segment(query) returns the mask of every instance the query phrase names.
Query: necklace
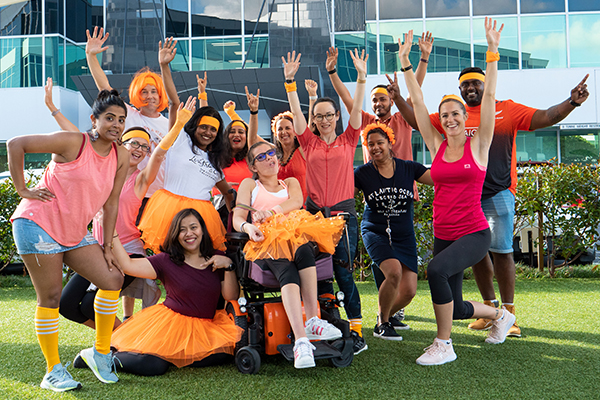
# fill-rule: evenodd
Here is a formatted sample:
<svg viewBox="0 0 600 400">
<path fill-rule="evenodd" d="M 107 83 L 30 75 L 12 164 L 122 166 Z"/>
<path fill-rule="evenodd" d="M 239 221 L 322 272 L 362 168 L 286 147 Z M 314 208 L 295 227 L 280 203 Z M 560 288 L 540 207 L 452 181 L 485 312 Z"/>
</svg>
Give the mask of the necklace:
<svg viewBox="0 0 600 400">
<path fill-rule="evenodd" d="M 295 152 L 297 148 L 298 147 L 294 147 L 294 148 L 290 154 L 285 162 L 281 162 L 280 164 L 281 166 L 285 166 L 289 163 Z"/>
<path fill-rule="evenodd" d="M 386 232 L 388 236 L 390 247 L 394 248 L 393 247 L 392 240 L 390 222 L 391 211 L 395 208 L 393 199 L 389 198 L 388 204 L 385 204 L 382 199 L 381 205 L 387 210 L 384 213 L 387 219 L 387 225 Z M 392 183 L 392 187 L 396 187 L 396 177 L 395 173 L 396 169 L 396 162 L 392 157 L 393 168 Z M 380 188 L 384 187 L 382 176 L 377 165 L 375 161 L 372 162 L 377 172 L 379 178 L 380 184 Z"/>
</svg>

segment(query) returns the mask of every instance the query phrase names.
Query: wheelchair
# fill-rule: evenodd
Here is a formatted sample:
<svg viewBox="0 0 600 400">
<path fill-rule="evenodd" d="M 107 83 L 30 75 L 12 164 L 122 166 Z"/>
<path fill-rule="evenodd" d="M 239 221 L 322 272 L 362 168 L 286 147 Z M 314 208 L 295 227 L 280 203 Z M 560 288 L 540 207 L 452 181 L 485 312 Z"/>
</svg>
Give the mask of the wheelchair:
<svg viewBox="0 0 600 400">
<path fill-rule="evenodd" d="M 256 374 L 261 368 L 261 354 L 268 355 L 281 354 L 286 360 L 294 362 L 293 342 L 294 343 L 292 330 L 279 293 L 279 283 L 271 271 L 262 270 L 257 264 L 245 259 L 242 249 L 250 237 L 245 233 L 231 232 L 226 234 L 227 244 L 227 255 L 232 258 L 243 293 L 237 301 L 226 301 L 225 310 L 236 324 L 244 330 L 242 337 L 235 347 L 235 363 L 240 372 L 246 374 Z M 346 367 L 352 363 L 354 355 L 352 338 L 348 321 L 340 319 L 338 307 L 343 306 L 343 292 L 338 292 L 335 296 L 330 293 L 319 295 L 319 317 L 326 320 L 342 331 L 342 338 L 330 341 L 316 341 L 311 343 L 316 347 L 314 354 L 315 360 L 329 359 L 331 365 L 338 368 Z M 321 253 L 316 259 L 317 281 L 333 279 L 333 263 L 331 255 Z"/>
</svg>

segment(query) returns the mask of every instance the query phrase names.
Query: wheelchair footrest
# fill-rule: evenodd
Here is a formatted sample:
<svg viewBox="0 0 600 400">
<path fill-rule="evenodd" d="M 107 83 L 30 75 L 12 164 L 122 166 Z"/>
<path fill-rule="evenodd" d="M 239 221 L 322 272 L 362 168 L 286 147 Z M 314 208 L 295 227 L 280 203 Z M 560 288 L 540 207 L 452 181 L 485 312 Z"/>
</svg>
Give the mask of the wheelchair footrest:
<svg viewBox="0 0 600 400">
<path fill-rule="evenodd" d="M 322 359 L 326 359 L 338 357 L 342 357 L 342 353 L 332 345 L 325 341 L 318 341 L 314 342 L 310 342 L 317 348 L 314 351 L 314 360 Z M 293 344 L 282 344 L 277 346 L 277 350 L 289 361 L 293 361 L 294 357 Z"/>
</svg>

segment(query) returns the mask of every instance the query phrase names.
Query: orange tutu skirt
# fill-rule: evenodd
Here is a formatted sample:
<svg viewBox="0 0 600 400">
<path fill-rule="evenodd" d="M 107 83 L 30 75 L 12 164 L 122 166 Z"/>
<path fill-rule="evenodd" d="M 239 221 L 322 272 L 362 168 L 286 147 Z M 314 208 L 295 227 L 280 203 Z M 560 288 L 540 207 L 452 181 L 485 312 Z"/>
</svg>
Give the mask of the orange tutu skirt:
<svg viewBox="0 0 600 400">
<path fill-rule="evenodd" d="M 204 219 L 215 249 L 221 250 L 225 250 L 225 229 L 221 221 L 219 214 L 210 201 L 198 200 L 174 194 L 166 190 L 162 189 L 154 193 L 148 202 L 138 226 L 142 234 L 141 238 L 144 242 L 144 247 L 151 250 L 157 255 L 160 251 L 160 247 L 166 238 L 169 227 L 175 215 L 180 211 L 187 208 L 192 208 L 197 210 Z"/>
<path fill-rule="evenodd" d="M 147 308 L 135 314 L 113 332 L 111 343 L 118 351 L 122 351 L 153 355 L 170 362 L 180 368 L 205 358 L 213 354 L 225 353 L 233 355 L 236 342 L 240 340 L 244 330 L 236 325 L 223 310 L 217 310 L 213 319 L 204 319 L 186 316 L 173 311 L 161 303 Z"/>
<path fill-rule="evenodd" d="M 314 215 L 302 209 L 293 211 L 286 215 L 280 214 L 274 215 L 258 226 L 266 239 L 260 242 L 248 241 L 244 248 L 246 259 L 253 261 L 260 259 L 284 259 L 293 260 L 296 249 L 310 241 L 316 242 L 321 252 L 333 254 L 342 235 L 345 222 L 343 217 L 324 218 L 321 212 Z"/>
</svg>

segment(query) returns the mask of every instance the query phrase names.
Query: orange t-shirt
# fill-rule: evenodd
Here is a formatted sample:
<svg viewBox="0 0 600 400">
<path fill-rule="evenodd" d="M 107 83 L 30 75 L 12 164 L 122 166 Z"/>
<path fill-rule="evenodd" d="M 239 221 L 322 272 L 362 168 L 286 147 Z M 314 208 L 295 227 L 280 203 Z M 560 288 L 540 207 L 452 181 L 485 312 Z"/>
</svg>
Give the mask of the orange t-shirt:
<svg viewBox="0 0 600 400">
<path fill-rule="evenodd" d="M 514 195 L 516 192 L 517 181 L 516 158 L 516 135 L 519 130 L 530 130 L 533 114 L 538 110 L 509 100 L 496 101 L 496 112 L 494 134 L 489 153 L 487 171 L 482 194 L 482 199 L 487 199 L 508 188 Z M 467 107 L 468 119 L 465 125 L 465 134 L 472 137 L 480 126 L 480 106 L 472 107 Z M 430 114 L 431 123 L 440 133 L 444 133 L 439 117 L 439 113 Z"/>
</svg>

